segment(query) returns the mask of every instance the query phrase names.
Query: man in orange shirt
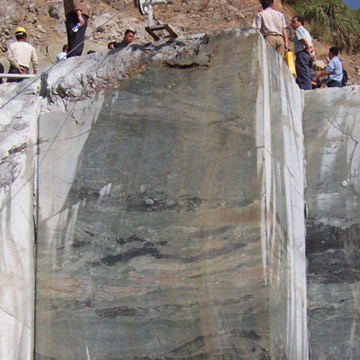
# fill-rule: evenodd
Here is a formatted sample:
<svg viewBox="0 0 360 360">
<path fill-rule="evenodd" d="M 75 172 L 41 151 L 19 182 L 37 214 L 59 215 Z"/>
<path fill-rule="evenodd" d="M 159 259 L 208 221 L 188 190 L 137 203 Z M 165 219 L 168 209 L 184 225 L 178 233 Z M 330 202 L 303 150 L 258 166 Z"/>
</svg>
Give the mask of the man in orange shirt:
<svg viewBox="0 0 360 360">
<path fill-rule="evenodd" d="M 84 46 L 85 33 L 86 31 L 89 15 L 90 17 L 90 6 L 87 0 L 64 0 L 64 7 L 66 19 L 66 26 L 68 42 L 68 49 L 67 58 L 74 56 L 81 56 Z"/>
</svg>

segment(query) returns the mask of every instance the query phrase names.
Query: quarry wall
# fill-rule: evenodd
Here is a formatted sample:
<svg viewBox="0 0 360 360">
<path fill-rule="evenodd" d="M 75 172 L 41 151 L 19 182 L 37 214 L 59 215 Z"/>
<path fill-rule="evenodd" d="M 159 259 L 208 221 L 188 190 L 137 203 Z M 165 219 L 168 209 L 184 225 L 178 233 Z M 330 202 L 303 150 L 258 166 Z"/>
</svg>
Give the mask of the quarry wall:
<svg viewBox="0 0 360 360">
<path fill-rule="evenodd" d="M 329 180 L 321 153 L 329 144 L 311 138 L 320 132 L 312 126 L 325 127 L 321 123 L 325 108 L 336 125 L 339 117 L 347 129 L 334 136 L 341 145 L 341 135 L 348 145 L 341 153 L 353 165 L 339 168 L 339 188 L 345 168 L 352 184 L 357 182 L 356 116 L 359 105 L 359 88 L 301 93 L 282 59 L 266 47 L 262 37 L 254 30 L 231 29 L 223 32 L 193 36 L 69 59 L 50 69 L 37 80 L 24 82 L 16 86 L 8 84 L 1 97 L 1 240 L 1 278 L 3 291 L 0 295 L 0 359 L 308 359 L 310 353 L 328 358 L 323 347 L 329 339 L 330 328 L 324 329 L 322 336 L 316 334 L 321 324 L 314 305 L 320 296 L 330 302 L 322 311 L 329 312 L 338 295 L 327 297 L 329 286 L 310 273 L 307 286 L 305 244 L 309 256 L 316 253 L 312 246 L 324 238 L 306 236 L 304 189 L 307 182 L 309 216 L 306 223 L 323 232 L 324 218 L 312 202 L 323 197 L 316 170 Z M 346 312 L 354 314 L 358 311 L 356 276 L 347 287 Z M 356 225 L 357 192 L 348 188 L 346 193 L 349 218 L 346 228 Z M 354 344 L 357 336 L 357 317 L 345 318 L 338 314 Z M 350 103 L 335 115 L 330 106 L 335 93 L 339 104 Z M 359 249 L 355 234 L 348 249 Z M 354 256 L 347 263 L 355 271 L 357 260 Z M 313 165 L 305 178 L 305 162 Z M 318 269 L 314 255 L 308 266 Z M 325 226 L 336 226 L 329 216 Z M 335 154 L 332 161 L 336 164 L 340 156 Z M 317 121 L 313 122 L 314 107 Z"/>
<path fill-rule="evenodd" d="M 306 197 L 308 211 L 307 226 L 306 249 L 308 265 L 308 297 L 309 301 L 308 312 L 310 341 L 313 359 L 360 359 L 360 351 L 358 346 L 360 338 L 359 319 L 359 170 L 360 163 L 359 148 L 360 100 L 359 87 L 347 87 L 339 91 L 323 90 L 319 92 L 306 93 L 305 100 L 306 105 L 303 119 L 305 139 L 307 180 Z"/>
</svg>

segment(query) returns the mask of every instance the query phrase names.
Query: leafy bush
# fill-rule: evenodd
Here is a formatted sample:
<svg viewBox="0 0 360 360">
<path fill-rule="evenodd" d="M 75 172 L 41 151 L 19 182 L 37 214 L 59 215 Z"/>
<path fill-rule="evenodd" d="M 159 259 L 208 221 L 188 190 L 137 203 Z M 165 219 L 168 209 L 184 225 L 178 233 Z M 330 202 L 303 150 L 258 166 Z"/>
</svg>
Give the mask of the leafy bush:
<svg viewBox="0 0 360 360">
<path fill-rule="evenodd" d="M 291 4 L 292 5 L 298 2 L 300 0 L 284 0 L 281 2 Z"/>
<path fill-rule="evenodd" d="M 330 42 L 346 52 L 355 53 L 360 51 L 360 26 L 358 12 L 349 10 L 351 9 L 341 0 L 304 0 L 300 1 L 297 1 L 295 6 L 296 14 L 302 17 L 312 25 L 313 29 L 316 33 L 316 37 Z"/>
<path fill-rule="evenodd" d="M 353 10 L 355 18 L 356 18 L 359 24 L 360 24 L 360 8 L 356 10 Z"/>
</svg>

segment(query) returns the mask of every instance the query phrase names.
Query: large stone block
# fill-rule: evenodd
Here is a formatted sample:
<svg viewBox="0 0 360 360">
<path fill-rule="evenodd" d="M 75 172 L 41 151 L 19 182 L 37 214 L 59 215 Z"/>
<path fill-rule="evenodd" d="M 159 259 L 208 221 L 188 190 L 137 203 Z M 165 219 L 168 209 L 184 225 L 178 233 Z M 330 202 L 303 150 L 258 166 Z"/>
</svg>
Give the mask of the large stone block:
<svg viewBox="0 0 360 360">
<path fill-rule="evenodd" d="M 308 285 L 309 303 L 308 312 L 311 358 L 331 360 L 342 359 L 360 359 L 359 300 L 360 261 L 359 240 L 360 181 L 359 177 L 360 161 L 359 139 L 360 131 L 360 87 L 348 87 L 341 89 L 326 89 L 305 94 L 304 124 L 307 170 L 307 180 L 306 197 L 308 206 L 307 233 L 306 242 L 308 266 Z"/>
<path fill-rule="evenodd" d="M 42 104 L 41 98 L 27 95 L 16 97 L 11 103 L 2 98 L 0 102 L 0 240 L 0 360 L 12 360 L 16 359 L 27 360 L 32 358 L 34 338 L 34 291 L 35 269 L 34 255 L 35 241 L 36 201 L 34 194 L 36 187 L 37 120 Z"/>
<path fill-rule="evenodd" d="M 267 359 L 307 359 L 307 340 L 303 192 L 303 148 L 301 122 L 302 106 L 300 93 L 281 58 L 266 49 L 263 39 L 254 30 L 234 31 L 194 38 L 190 47 L 180 41 L 133 49 L 137 65 L 126 69 L 127 79 L 115 74 L 116 64 L 125 65 L 127 51 L 104 56 L 98 53 L 81 78 L 81 84 L 92 84 L 88 89 L 74 88 L 70 73 L 52 87 L 66 100 L 43 112 L 40 121 L 39 214 L 37 261 L 36 324 L 36 359 L 43 359 Z M 74 93 L 80 101 L 70 101 Z M 122 80 L 111 81 L 109 74 Z"/>
</svg>

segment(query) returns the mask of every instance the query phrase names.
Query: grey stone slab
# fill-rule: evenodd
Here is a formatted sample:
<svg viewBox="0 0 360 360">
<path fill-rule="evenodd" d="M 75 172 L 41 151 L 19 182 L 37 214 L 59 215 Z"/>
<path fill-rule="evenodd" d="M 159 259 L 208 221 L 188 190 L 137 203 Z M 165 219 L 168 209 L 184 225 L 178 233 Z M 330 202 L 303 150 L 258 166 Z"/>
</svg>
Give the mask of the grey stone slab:
<svg viewBox="0 0 360 360">
<path fill-rule="evenodd" d="M 209 38 L 196 52 L 181 51 L 175 56 L 148 66 L 114 88 L 103 91 L 97 97 L 96 113 L 92 99 L 76 103 L 70 125 L 59 115 L 44 114 L 40 122 L 44 157 L 39 179 L 40 213 L 37 278 L 36 358 L 68 359 L 282 359 L 307 357 L 305 305 L 307 293 L 295 286 L 296 281 L 305 284 L 304 247 L 295 245 L 304 229 L 301 221 L 298 236 L 292 233 L 297 227 L 289 211 L 303 216 L 303 205 L 294 210 L 291 201 L 303 202 L 301 100 L 287 105 L 281 94 L 300 95 L 281 59 L 267 53 L 261 39 L 255 31 L 229 31 Z M 57 150 L 68 153 L 69 171 L 53 162 Z M 61 200 L 47 198 L 55 186 L 61 190 Z M 283 73 L 289 84 L 278 81 L 278 72 Z M 47 138 L 55 139 L 50 149 Z"/>
<path fill-rule="evenodd" d="M 359 252 L 359 171 L 360 161 L 358 144 L 359 138 L 360 103 L 358 87 L 347 87 L 336 91 L 329 89 L 308 93 L 305 97 L 304 128 L 307 168 L 307 181 L 306 196 L 309 213 L 307 224 L 306 250 L 308 263 L 308 293 L 309 297 L 308 310 L 310 353 L 310 359 L 359 359 L 359 305 L 358 301 L 360 272 Z"/>
</svg>

